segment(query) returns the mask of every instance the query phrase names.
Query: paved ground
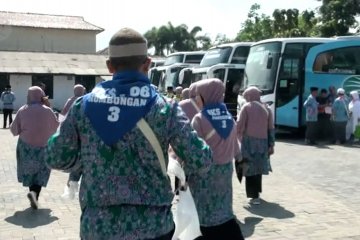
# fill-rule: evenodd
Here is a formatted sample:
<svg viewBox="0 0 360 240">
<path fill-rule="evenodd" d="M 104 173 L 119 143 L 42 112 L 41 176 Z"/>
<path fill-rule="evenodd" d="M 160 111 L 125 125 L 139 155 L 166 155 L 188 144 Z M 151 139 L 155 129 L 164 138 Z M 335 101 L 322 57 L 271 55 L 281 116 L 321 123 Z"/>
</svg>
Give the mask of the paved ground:
<svg viewBox="0 0 360 240">
<path fill-rule="evenodd" d="M 353 146 L 326 146 L 312 147 L 304 146 L 300 140 L 282 138 L 276 144 L 276 153 L 272 159 L 272 163 L 274 171 L 271 175 L 264 178 L 264 192 L 262 196 L 262 204 L 254 207 L 249 207 L 244 194 L 244 185 L 240 185 L 234 176 L 234 208 L 246 238 L 253 239 L 360 239 L 360 192 L 359 188 L 360 178 L 360 148 Z M 67 178 L 66 174 L 56 171 L 52 172 L 48 186 L 41 194 L 40 199 L 41 208 L 37 211 L 29 210 L 29 203 L 26 197 L 27 189 L 17 183 L 15 150 L 16 146 L 16 138 L 12 137 L 9 130 L 0 129 L 0 240 L 17 239 L 27 240 L 34 239 L 38 240 L 43 239 L 78 239 L 80 210 L 78 200 L 65 200 L 60 197 Z"/>
</svg>

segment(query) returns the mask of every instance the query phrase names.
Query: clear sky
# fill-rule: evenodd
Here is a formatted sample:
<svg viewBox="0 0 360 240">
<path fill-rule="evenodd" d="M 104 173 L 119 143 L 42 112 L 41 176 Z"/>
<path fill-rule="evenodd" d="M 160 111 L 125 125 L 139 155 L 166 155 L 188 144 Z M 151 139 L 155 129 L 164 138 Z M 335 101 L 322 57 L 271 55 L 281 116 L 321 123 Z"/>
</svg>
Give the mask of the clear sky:
<svg viewBox="0 0 360 240">
<path fill-rule="evenodd" d="M 170 21 L 175 25 L 184 23 L 190 27 L 190 28 L 197 25 L 203 27 L 203 34 L 207 34 L 213 38 L 219 33 L 227 35 L 230 38 L 234 38 L 239 30 L 243 21 L 247 18 L 247 14 L 252 4 L 257 3 L 261 5 L 261 12 L 270 16 L 275 8 L 296 8 L 300 10 L 310 9 L 314 9 L 320 5 L 320 1 L 312 0 L 203 0 L 138 0 L 60 0 L 56 1 L 50 0 L 0 0 L 0 11 L 29 12 L 50 14 L 71 15 L 82 16 L 89 22 L 105 29 L 106 30 L 97 36 L 97 51 L 106 47 L 111 36 L 118 30 L 123 27 L 131 27 L 142 33 L 144 33 L 154 26 L 160 26 Z"/>
</svg>

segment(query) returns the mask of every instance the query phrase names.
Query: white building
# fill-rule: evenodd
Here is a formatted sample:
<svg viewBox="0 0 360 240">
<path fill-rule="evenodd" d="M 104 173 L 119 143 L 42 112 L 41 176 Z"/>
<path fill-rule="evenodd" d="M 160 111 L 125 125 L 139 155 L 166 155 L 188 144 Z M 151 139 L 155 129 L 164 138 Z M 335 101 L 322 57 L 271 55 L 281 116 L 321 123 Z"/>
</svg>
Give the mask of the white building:
<svg viewBox="0 0 360 240">
<path fill-rule="evenodd" d="M 96 35 L 104 30 L 87 22 L 82 17 L 74 16 L 64 16 L 26 13 L 4 12 L 0 12 L 0 91 L 2 91 L 7 84 L 11 85 L 17 99 L 15 103 L 16 110 L 26 102 L 27 88 L 40 82 L 46 83 L 46 93 L 49 97 L 54 108 L 61 109 L 68 98 L 73 95 L 73 86 L 78 83 L 82 84 L 90 91 L 96 83 L 102 80 L 100 76 L 109 75 L 105 62 L 106 56 L 96 54 Z"/>
</svg>

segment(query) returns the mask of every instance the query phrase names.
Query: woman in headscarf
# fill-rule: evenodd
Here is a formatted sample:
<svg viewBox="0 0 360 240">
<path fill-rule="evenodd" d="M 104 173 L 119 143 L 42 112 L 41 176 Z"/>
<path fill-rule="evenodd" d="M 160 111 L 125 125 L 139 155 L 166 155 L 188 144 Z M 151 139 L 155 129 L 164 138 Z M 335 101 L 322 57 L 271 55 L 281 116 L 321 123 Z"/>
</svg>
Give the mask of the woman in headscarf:
<svg viewBox="0 0 360 240">
<path fill-rule="evenodd" d="M 33 209 L 38 209 L 38 200 L 42 187 L 46 187 L 50 174 L 50 169 L 46 166 L 44 156 L 48 138 L 55 132 L 59 124 L 57 120 L 56 116 L 50 108 L 44 105 L 44 98 L 46 98 L 44 91 L 40 87 L 34 86 L 28 89 L 28 100 L 27 104 L 21 107 L 18 111 L 14 120 L 10 128 L 11 132 L 15 136 L 19 135 L 16 153 L 17 153 L 17 171 L 18 181 L 22 183 L 24 186 L 29 187 L 29 192 L 27 196 Z"/>
<path fill-rule="evenodd" d="M 348 103 L 346 99 L 345 92 L 345 90 L 341 88 L 340 87 L 337 91 L 338 96 L 335 100 L 332 106 L 333 134 L 333 138 L 332 143 L 335 143 L 334 144 L 339 140 L 340 144 L 345 144 L 346 142 L 346 126 L 350 116 L 349 114 Z"/>
<path fill-rule="evenodd" d="M 260 200 L 259 195 L 262 191 L 262 175 L 267 175 L 271 170 L 269 158 L 274 151 L 274 128 L 271 110 L 260 101 L 261 91 L 255 87 L 250 87 L 244 91 L 244 97 L 246 101 L 240 112 L 237 122 L 238 137 L 241 142 L 242 161 L 245 169 L 244 175 L 246 178 L 246 193 L 248 198 L 251 198 L 250 203 L 253 204 L 260 204 Z"/>
<path fill-rule="evenodd" d="M 190 85 L 189 90 L 188 99 L 185 99 L 179 102 L 179 105 L 191 122 L 193 118 L 200 110 L 195 101 L 196 93 L 196 84 L 198 83 L 194 83 Z"/>
<path fill-rule="evenodd" d="M 357 91 L 353 91 L 349 93 L 351 94 L 352 100 L 349 104 L 349 112 L 351 113 L 352 129 L 352 134 L 354 135 L 357 125 L 359 125 L 360 123 L 360 104 L 359 95 Z"/>
<path fill-rule="evenodd" d="M 183 88 L 180 86 L 179 86 L 175 88 L 175 100 L 178 102 L 182 100 L 182 94 Z"/>
<path fill-rule="evenodd" d="M 221 239 L 234 240 L 243 239 L 240 227 L 237 223 L 233 212 L 232 203 L 232 187 L 233 159 L 240 157 L 240 147 L 237 138 L 236 124 L 232 116 L 228 111 L 224 102 L 224 98 L 225 88 L 223 82 L 218 79 L 208 79 L 196 82 L 196 101 L 201 111 L 195 115 L 192 121 L 192 126 L 196 130 L 198 135 L 209 145 L 213 153 L 213 160 L 214 164 L 210 169 L 207 175 L 202 179 L 192 176 L 188 177 L 190 189 L 193 194 L 199 217 L 200 224 L 203 237 L 199 239 Z"/>
<path fill-rule="evenodd" d="M 78 84 L 76 85 L 75 85 L 73 90 L 74 92 L 74 96 L 68 99 L 63 108 L 61 112 L 61 114 L 65 116 L 68 112 L 74 101 L 79 97 L 83 96 L 85 94 L 86 90 L 86 89 L 83 85 L 79 84 Z"/>
<path fill-rule="evenodd" d="M 189 99 L 189 88 L 186 88 L 182 90 L 181 96 L 182 100 Z"/>
<path fill-rule="evenodd" d="M 74 198 L 76 192 L 78 191 L 79 185 L 78 183 L 80 179 L 82 174 L 82 169 L 77 169 L 79 170 L 74 171 L 69 174 L 69 178 L 67 184 L 67 186 L 69 191 L 68 196 L 70 199 Z M 73 90 L 75 95 L 68 99 L 63 108 L 61 112 L 63 116 L 67 115 L 74 101 L 78 98 L 82 96 L 86 93 L 86 89 L 83 85 L 79 84 L 78 84 L 74 86 Z M 68 194 L 64 194 L 63 197 L 64 197 Z"/>
</svg>

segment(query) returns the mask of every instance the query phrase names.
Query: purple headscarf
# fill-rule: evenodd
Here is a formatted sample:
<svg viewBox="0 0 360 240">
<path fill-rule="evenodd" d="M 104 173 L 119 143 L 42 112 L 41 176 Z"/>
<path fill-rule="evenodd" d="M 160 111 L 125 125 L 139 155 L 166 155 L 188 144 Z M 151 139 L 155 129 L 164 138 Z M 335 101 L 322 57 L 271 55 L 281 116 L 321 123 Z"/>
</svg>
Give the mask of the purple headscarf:
<svg viewBox="0 0 360 240">
<path fill-rule="evenodd" d="M 182 90 L 182 99 L 184 100 L 185 99 L 189 99 L 190 93 L 190 92 L 189 88 L 186 88 Z"/>
<path fill-rule="evenodd" d="M 225 89 L 224 84 L 221 80 L 217 79 L 205 79 L 196 83 L 196 93 L 202 97 L 204 101 L 204 105 L 214 104 L 221 103 L 224 101 L 224 97 Z"/>
</svg>

